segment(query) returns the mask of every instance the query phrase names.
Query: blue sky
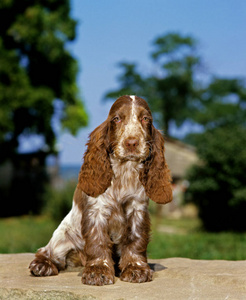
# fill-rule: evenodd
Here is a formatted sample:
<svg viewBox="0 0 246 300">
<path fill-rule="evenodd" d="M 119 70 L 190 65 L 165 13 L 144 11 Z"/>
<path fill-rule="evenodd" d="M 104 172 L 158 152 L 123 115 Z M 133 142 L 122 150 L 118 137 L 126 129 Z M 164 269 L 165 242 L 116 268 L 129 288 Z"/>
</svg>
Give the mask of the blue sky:
<svg viewBox="0 0 246 300">
<path fill-rule="evenodd" d="M 174 31 L 183 34 L 190 34 L 199 40 L 199 52 L 203 59 L 206 67 L 206 72 L 223 76 L 246 76 L 246 1 L 242 0 L 168 0 L 108 0 L 102 1 L 82 0 L 71 0 L 72 16 L 79 21 L 76 41 L 69 45 L 69 49 L 78 60 L 80 68 L 78 83 L 84 103 L 90 119 L 90 123 L 88 127 L 80 131 L 78 135 L 74 137 L 67 133 L 60 134 L 58 141 L 61 150 L 60 159 L 61 164 L 81 164 L 83 154 L 88 135 L 95 127 L 105 120 L 112 102 L 102 102 L 103 95 L 108 91 L 118 87 L 117 77 L 120 73 L 117 63 L 123 61 L 138 62 L 141 71 L 151 71 L 151 61 L 149 55 L 152 49 L 151 45 L 155 38 L 168 32 Z"/>
</svg>

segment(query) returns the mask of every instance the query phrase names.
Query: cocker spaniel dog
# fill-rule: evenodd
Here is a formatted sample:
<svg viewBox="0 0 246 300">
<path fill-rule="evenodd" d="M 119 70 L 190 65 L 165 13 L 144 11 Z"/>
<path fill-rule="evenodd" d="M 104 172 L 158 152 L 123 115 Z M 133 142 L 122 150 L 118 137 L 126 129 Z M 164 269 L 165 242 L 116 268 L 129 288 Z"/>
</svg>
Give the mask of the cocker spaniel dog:
<svg viewBox="0 0 246 300">
<path fill-rule="evenodd" d="M 92 285 L 105 285 L 114 283 L 115 267 L 119 268 L 121 280 L 140 283 L 152 280 L 152 272 L 147 262 L 146 250 L 149 240 L 150 223 L 148 211 L 149 198 L 155 202 L 164 204 L 172 200 L 171 178 L 164 156 L 164 140 L 161 134 L 152 124 L 152 114 L 145 100 L 136 96 L 122 96 L 115 101 L 111 108 L 107 119 L 90 134 L 89 140 L 79 176 L 78 184 L 74 193 L 72 209 L 54 232 L 52 238 L 46 246 L 39 249 L 29 267 L 32 274 L 36 276 L 44 276 L 57 275 L 59 271 L 64 269 L 69 265 L 83 265 L 82 283 Z"/>
</svg>

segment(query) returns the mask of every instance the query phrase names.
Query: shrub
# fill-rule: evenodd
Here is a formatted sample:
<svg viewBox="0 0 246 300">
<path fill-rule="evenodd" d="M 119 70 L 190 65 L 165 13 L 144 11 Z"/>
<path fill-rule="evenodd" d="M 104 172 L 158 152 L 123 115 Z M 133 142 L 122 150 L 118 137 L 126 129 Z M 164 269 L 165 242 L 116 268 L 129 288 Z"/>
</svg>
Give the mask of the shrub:
<svg viewBox="0 0 246 300">
<path fill-rule="evenodd" d="M 195 202 L 198 206 L 201 219 L 205 228 L 210 231 L 221 231 L 225 230 L 246 231 L 245 213 L 246 209 L 246 131 L 238 127 L 228 127 L 226 128 L 219 128 L 206 132 L 199 137 L 197 141 L 197 148 L 198 154 L 203 163 L 200 165 L 192 167 L 188 174 L 188 179 L 190 182 L 190 186 L 186 194 L 186 200 Z"/>
<path fill-rule="evenodd" d="M 43 213 L 51 217 L 55 220 L 60 222 L 68 213 L 71 209 L 72 205 L 73 195 L 76 185 L 77 184 L 73 181 L 69 181 L 62 187 L 58 188 L 50 187 L 52 186 L 47 187 L 45 197 L 45 203 L 43 209 Z"/>
</svg>

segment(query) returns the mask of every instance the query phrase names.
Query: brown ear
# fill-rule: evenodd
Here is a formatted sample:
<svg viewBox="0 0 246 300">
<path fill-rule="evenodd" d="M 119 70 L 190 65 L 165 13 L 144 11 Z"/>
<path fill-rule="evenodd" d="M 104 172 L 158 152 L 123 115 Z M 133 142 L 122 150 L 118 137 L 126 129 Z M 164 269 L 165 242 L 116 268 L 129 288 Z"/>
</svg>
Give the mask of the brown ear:
<svg viewBox="0 0 246 300">
<path fill-rule="evenodd" d="M 107 120 L 99 126 L 90 134 L 89 141 L 87 144 L 87 149 L 84 156 L 84 162 L 82 166 L 80 171 L 79 178 L 78 187 L 88 195 L 94 197 L 96 197 L 105 192 L 111 183 L 112 176 L 113 174 L 109 158 L 109 154 L 107 150 L 108 138 L 108 125 Z"/>
<path fill-rule="evenodd" d="M 146 193 L 150 199 L 157 203 L 164 204 L 170 202 L 172 199 L 172 195 L 171 178 L 169 169 L 164 156 L 164 140 L 160 132 L 153 127 L 153 142 L 151 152 L 151 156 L 145 161 L 145 165 L 140 174 L 140 180 L 145 188 Z"/>
</svg>

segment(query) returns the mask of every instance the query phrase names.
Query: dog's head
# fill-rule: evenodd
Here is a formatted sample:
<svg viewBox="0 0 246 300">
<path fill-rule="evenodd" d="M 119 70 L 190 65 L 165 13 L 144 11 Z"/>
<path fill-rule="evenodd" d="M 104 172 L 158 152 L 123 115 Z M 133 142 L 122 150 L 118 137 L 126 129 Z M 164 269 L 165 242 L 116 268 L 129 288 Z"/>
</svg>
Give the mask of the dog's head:
<svg viewBox="0 0 246 300">
<path fill-rule="evenodd" d="M 84 160 L 79 177 L 79 187 L 89 196 L 96 197 L 104 192 L 110 186 L 113 174 L 110 161 L 110 156 L 122 161 L 136 161 L 144 165 L 139 174 L 139 178 L 144 187 L 149 198 L 158 203 L 166 203 L 172 200 L 171 180 L 166 162 L 164 156 L 164 140 L 161 134 L 153 125 L 151 112 L 147 103 L 144 99 L 136 96 L 122 96 L 115 101 L 111 108 L 107 119 L 90 134 L 90 138 L 87 144 L 87 149 L 84 156 Z"/>
</svg>

